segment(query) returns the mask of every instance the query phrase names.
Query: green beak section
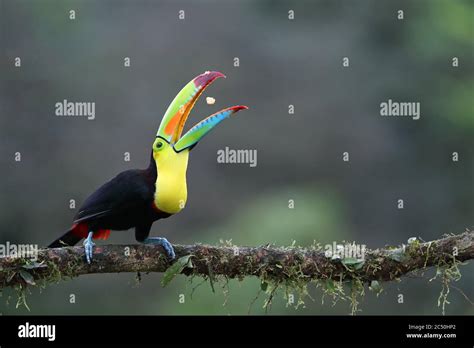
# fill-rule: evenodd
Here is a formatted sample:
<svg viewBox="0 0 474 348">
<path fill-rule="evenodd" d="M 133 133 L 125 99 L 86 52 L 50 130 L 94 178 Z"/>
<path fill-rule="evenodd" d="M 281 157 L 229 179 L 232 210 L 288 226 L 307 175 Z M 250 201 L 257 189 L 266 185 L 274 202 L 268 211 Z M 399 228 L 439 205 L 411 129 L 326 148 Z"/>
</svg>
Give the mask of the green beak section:
<svg viewBox="0 0 474 348">
<path fill-rule="evenodd" d="M 169 106 L 164 116 L 156 135 L 171 143 L 175 143 L 180 137 L 186 121 L 197 100 L 206 88 L 208 86 L 215 80 L 221 77 L 226 77 L 222 73 L 215 71 L 208 71 L 196 77 L 192 80 L 178 93 Z"/>
</svg>

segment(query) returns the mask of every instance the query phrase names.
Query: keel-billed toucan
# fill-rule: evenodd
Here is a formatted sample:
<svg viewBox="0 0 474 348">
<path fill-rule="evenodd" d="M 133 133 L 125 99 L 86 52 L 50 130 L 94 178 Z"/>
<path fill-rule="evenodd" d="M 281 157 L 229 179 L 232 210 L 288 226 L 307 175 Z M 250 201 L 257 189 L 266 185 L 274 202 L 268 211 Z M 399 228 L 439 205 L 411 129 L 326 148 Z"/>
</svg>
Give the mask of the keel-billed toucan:
<svg viewBox="0 0 474 348">
<path fill-rule="evenodd" d="M 234 106 L 220 111 L 208 117 L 197 124 L 181 137 L 185 123 L 195 103 L 206 88 L 216 79 L 225 76 L 219 72 L 211 71 L 197 76 L 182 89 L 170 104 L 162 120 L 152 147 L 150 163 L 147 169 L 124 171 L 103 185 L 88 197 L 75 216 L 72 228 L 48 247 L 59 247 L 65 245 L 74 245 L 84 238 L 85 253 L 87 262 L 91 262 L 94 243 L 91 239 L 107 239 L 111 230 L 125 230 L 135 228 L 136 241 L 163 246 L 170 258 L 175 258 L 173 247 L 165 238 L 148 237 L 154 221 L 171 216 L 184 208 L 187 198 L 186 172 L 190 150 L 212 129 L 223 120 L 239 110 L 248 108 L 244 106 Z"/>
</svg>

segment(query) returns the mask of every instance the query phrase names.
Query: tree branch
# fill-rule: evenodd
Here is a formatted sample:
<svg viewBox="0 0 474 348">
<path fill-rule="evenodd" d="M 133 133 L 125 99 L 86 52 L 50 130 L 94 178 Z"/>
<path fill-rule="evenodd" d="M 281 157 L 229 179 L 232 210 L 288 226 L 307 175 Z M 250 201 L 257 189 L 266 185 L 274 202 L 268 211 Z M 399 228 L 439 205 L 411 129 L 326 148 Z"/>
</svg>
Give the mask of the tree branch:
<svg viewBox="0 0 474 348">
<path fill-rule="evenodd" d="M 474 258 L 474 231 L 467 231 L 458 235 L 451 235 L 434 241 L 421 243 L 417 240 L 401 247 L 366 250 L 363 262 L 345 259 L 334 259 L 325 255 L 325 250 L 315 246 L 309 248 L 291 247 L 281 248 L 269 246 L 250 247 L 195 245 L 174 245 L 177 258 L 191 254 L 192 267 L 183 267 L 182 274 L 212 277 L 219 275 L 229 278 L 241 278 L 252 276 L 280 281 L 324 279 L 347 280 L 356 278 L 364 282 L 394 280 L 411 272 L 435 266 L 439 267 L 448 266 Z M 134 272 L 165 272 L 170 265 L 161 247 L 144 245 L 106 245 L 95 247 L 93 263 L 89 265 L 84 261 L 84 247 L 69 247 L 39 250 L 36 262 L 17 257 L 0 257 L 0 288 L 20 285 L 35 284 L 40 280 L 47 283 L 70 277 L 76 277 L 84 274 Z"/>
</svg>

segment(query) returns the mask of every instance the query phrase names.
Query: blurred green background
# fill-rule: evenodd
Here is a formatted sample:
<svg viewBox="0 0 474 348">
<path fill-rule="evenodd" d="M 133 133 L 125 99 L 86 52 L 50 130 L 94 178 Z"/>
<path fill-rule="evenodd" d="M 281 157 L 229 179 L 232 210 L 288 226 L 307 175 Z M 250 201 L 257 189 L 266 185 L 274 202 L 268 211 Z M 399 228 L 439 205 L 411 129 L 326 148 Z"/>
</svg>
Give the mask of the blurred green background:
<svg viewBox="0 0 474 348">
<path fill-rule="evenodd" d="M 270 243 L 308 245 L 315 240 L 324 245 L 343 240 L 353 240 L 371 247 L 402 243 L 414 236 L 429 240 L 473 227 L 474 205 L 473 21 L 474 2 L 453 0 L 389 1 L 144 1 L 54 1 L 0 0 L 0 163 L 2 170 L 0 185 L 0 242 L 48 244 L 69 227 L 76 210 L 68 208 L 70 198 L 79 204 L 100 185 L 122 170 L 146 167 L 156 130 L 169 102 L 187 81 L 206 70 L 221 70 L 229 78 L 217 81 L 205 94 L 217 98 L 213 107 L 200 100 L 189 119 L 192 124 L 221 108 L 239 103 L 251 109 L 224 123 L 191 152 L 188 174 L 189 199 L 186 209 L 176 216 L 153 224 L 152 235 L 166 236 L 172 243 L 218 243 L 221 238 L 243 246 Z M 166 288 L 160 287 L 160 274 L 142 275 L 142 283 L 137 287 L 134 274 L 89 275 L 48 287 L 27 297 L 32 314 L 246 314 L 260 287 L 258 280 L 230 281 L 227 303 L 220 288 L 213 294 L 207 282 L 191 292 L 200 281 L 179 276 Z M 387 283 L 379 298 L 369 292 L 361 302 L 362 314 L 441 314 L 436 302 L 442 284 L 428 281 L 431 272 L 424 278 L 406 278 L 400 283 Z M 305 308 L 288 308 L 282 292 L 277 295 L 270 314 L 349 314 L 348 302 L 321 304 L 321 291 L 309 287 L 314 301 L 307 299 Z M 96 119 L 55 117 L 54 104 L 63 100 L 96 102 Z M 388 100 L 421 102 L 421 119 L 380 117 L 379 104 Z M 228 146 L 234 149 L 258 149 L 258 167 L 216 163 L 217 151 Z M 474 314 L 473 306 L 456 289 L 451 289 L 447 314 Z M 454 285 L 474 299 L 473 263 L 461 268 L 463 278 Z M 132 231 L 112 233 L 109 243 L 133 243 Z M 6 314 L 28 313 L 26 309 L 1 301 L 0 312 Z M 263 294 L 255 302 L 250 313 L 262 314 Z M 342 57 L 350 57 L 350 68 L 342 68 Z M 21 57 L 22 68 L 13 67 L 14 57 Z M 123 57 L 131 58 L 131 68 L 123 68 Z M 350 152 L 350 163 L 342 162 L 342 152 Z M 396 208 L 399 197 L 406 201 L 403 211 Z M 451 162 L 451 154 L 459 151 L 460 161 Z M 397 20 L 397 10 L 403 9 L 405 20 Z M 13 161 L 17 150 L 22 153 L 22 162 Z M 452 57 L 459 57 L 459 67 L 452 68 Z M 185 20 L 178 20 L 178 10 L 185 10 Z M 295 10 L 295 20 L 288 20 L 288 10 Z M 295 115 L 288 115 L 288 104 L 295 106 Z M 70 9 L 76 10 L 76 20 L 69 20 Z M 124 162 L 124 152 L 131 153 L 131 162 Z M 288 199 L 295 200 L 295 209 L 288 209 Z M 398 294 L 404 294 L 404 304 L 397 303 Z M 235 56 L 240 59 L 240 67 L 233 66 Z M 77 298 L 74 304 L 69 303 L 71 293 Z M 179 303 L 180 294 L 185 294 L 185 303 Z M 13 294 L 5 290 L 4 299 Z"/>
</svg>

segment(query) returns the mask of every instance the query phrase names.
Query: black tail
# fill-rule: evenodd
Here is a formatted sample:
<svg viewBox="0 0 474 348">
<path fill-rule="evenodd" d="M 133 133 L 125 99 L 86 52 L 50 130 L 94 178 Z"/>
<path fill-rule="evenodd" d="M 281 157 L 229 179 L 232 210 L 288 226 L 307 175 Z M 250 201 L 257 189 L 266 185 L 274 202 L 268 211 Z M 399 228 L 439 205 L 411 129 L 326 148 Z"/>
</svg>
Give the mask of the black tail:
<svg viewBox="0 0 474 348">
<path fill-rule="evenodd" d="M 66 246 L 73 246 L 83 239 L 83 238 L 78 236 L 73 233 L 72 229 L 70 230 L 69 230 L 64 234 L 49 245 L 48 248 L 54 248 Z"/>
</svg>

